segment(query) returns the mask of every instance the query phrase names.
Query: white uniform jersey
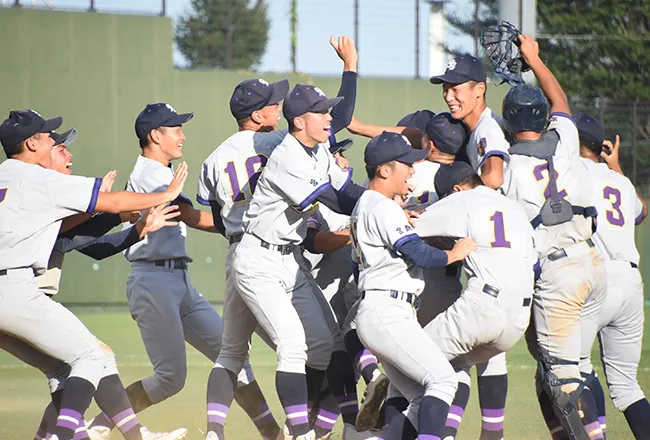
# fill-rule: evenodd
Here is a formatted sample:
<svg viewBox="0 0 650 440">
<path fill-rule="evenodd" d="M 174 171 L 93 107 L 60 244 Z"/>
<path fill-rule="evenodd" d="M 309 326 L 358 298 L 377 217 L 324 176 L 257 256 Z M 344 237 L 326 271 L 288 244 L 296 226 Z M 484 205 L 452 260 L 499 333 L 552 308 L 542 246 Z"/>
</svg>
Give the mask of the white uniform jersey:
<svg viewBox="0 0 650 440">
<path fill-rule="evenodd" d="M 434 181 L 435 175 L 440 167 L 439 163 L 426 160 L 412 165 L 415 171 L 413 176 L 407 182 L 415 187 L 413 191 L 408 197 L 404 203 L 404 207 L 410 209 L 429 206 L 437 200 L 437 194 L 435 190 Z"/>
<path fill-rule="evenodd" d="M 577 128 L 571 117 L 562 113 L 553 113 L 549 120 L 548 131 L 555 130 L 559 136 L 559 141 L 553 158 L 555 170 L 557 174 L 557 187 L 559 194 L 573 205 L 586 207 L 593 205 L 586 183 L 589 179 L 579 157 L 579 141 Z M 510 161 L 510 172 L 509 180 L 503 187 L 506 195 L 522 204 L 530 220 L 536 217 L 549 194 L 548 164 L 546 160 L 520 155 L 512 154 Z M 581 215 L 575 215 L 571 221 L 558 225 L 547 227 L 541 224 L 535 230 L 535 246 L 540 258 L 554 251 L 585 240 L 592 236 L 592 220 Z"/>
<path fill-rule="evenodd" d="M 587 159 L 581 159 L 587 170 L 589 186 L 593 193 L 593 199 L 598 212 L 597 230 L 593 237 L 599 251 L 605 260 L 627 261 L 635 264 L 639 264 L 639 254 L 635 245 L 635 224 L 643 218 L 643 206 L 637 195 L 635 188 L 628 178 L 608 168 L 606 164 L 593 162 Z"/>
<path fill-rule="evenodd" d="M 480 175 L 480 168 L 485 160 L 490 157 L 496 155 L 503 157 L 505 165 L 509 160 L 509 156 L 508 152 L 510 145 L 497 121 L 493 118 L 492 111 L 486 107 L 482 114 L 476 126 L 469 136 L 467 147 L 467 155 L 470 163 Z"/>
<path fill-rule="evenodd" d="M 476 277 L 495 288 L 508 290 L 513 285 L 530 287 L 530 292 L 520 292 L 527 297 L 533 290 L 533 266 L 537 260 L 534 248 L 532 227 L 524 211 L 517 202 L 510 200 L 496 191 L 484 186 L 480 186 L 472 190 L 458 192 L 445 197 L 429 207 L 415 220 L 416 224 L 415 232 L 422 237 L 441 236 L 473 239 L 477 245 L 477 250 L 471 253 L 465 260 L 465 270 L 468 278 Z"/>
<path fill-rule="evenodd" d="M 191 260 L 186 250 L 187 227 L 184 223 L 179 221 L 178 225 L 165 227 L 155 232 L 146 235 L 144 239 L 133 245 L 124 252 L 128 261 L 145 260 L 158 260 L 184 258 Z M 140 193 L 164 192 L 173 179 L 174 173 L 172 166 L 165 166 L 159 162 L 140 155 L 128 180 L 125 190 Z M 185 195 L 181 194 L 178 199 L 191 204 L 191 202 Z M 129 223 L 124 223 L 123 230 L 133 226 Z"/>
<path fill-rule="evenodd" d="M 66 175 L 14 159 L 8 159 L 0 165 L 0 270 L 32 267 L 36 274 L 41 274 L 46 270 L 52 250 L 60 229 L 60 221 L 64 218 L 77 213 L 84 212 L 92 213 L 95 208 L 102 179 Z"/>
<path fill-rule="evenodd" d="M 256 236 L 260 239 L 275 245 L 300 244 L 306 236 L 307 222 L 311 211 L 316 210 L 317 197 L 329 188 L 342 189 L 350 181 L 351 173 L 349 169 L 342 169 L 335 161 L 328 148 L 329 143 L 319 144 L 311 149 L 304 147 L 292 134 L 287 134 L 282 142 L 274 151 L 261 174 L 249 207 L 244 216 L 244 224 L 245 232 Z"/>
<path fill-rule="evenodd" d="M 210 202 L 215 201 L 221 206 L 221 215 L 227 236 L 244 233 L 243 218 L 250 203 L 261 172 L 266 165 L 272 152 L 282 141 L 287 134 L 286 130 L 265 133 L 246 130 L 235 133 L 227 139 L 203 162 L 199 178 L 197 197 L 197 201 L 204 206 L 210 206 Z"/>
<path fill-rule="evenodd" d="M 353 211 L 350 221 L 352 244 L 353 248 L 352 253 L 353 260 L 358 263 L 359 271 L 359 291 L 376 290 L 394 290 L 412 293 L 419 295 L 423 289 L 424 285 L 421 268 L 398 255 L 394 249 L 417 234 L 410 225 L 402 209 L 396 202 L 373 190 L 366 190 L 359 199 Z"/>
</svg>

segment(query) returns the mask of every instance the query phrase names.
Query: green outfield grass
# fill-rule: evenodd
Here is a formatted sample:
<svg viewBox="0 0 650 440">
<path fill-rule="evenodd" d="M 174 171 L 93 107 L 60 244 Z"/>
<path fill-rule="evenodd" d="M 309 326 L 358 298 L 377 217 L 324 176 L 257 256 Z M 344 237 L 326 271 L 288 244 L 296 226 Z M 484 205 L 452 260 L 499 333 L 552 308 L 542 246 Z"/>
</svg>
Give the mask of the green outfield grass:
<svg viewBox="0 0 650 440">
<path fill-rule="evenodd" d="M 40 373 L 24 365 L 4 352 L 0 352 L 0 440 L 17 440 L 32 439 L 49 397 L 46 381 Z M 204 430 L 206 421 L 205 410 L 206 383 L 212 364 L 193 348 L 188 347 L 188 374 L 186 386 L 178 395 L 142 413 L 140 417 L 144 424 L 153 430 L 170 430 L 181 426 L 189 429 L 188 440 L 199 440 L 204 438 L 200 430 Z M 509 381 L 509 392 L 506 410 L 506 439 L 549 439 L 535 399 L 533 378 L 535 365 L 528 354 L 524 344 L 520 343 L 508 353 Z M 135 323 L 126 311 L 120 312 L 79 312 L 78 315 L 95 334 L 115 350 L 123 382 L 127 385 L 151 373 L 152 369 L 149 363 Z M 251 354 L 251 360 L 261 386 L 278 421 L 282 421 L 282 412 L 274 387 L 275 354 L 259 341 L 255 341 Z M 226 432 L 229 439 L 246 440 L 260 438 L 242 410 L 235 406 L 229 414 Z M 476 393 L 474 389 L 458 436 L 458 440 L 477 440 L 480 429 L 480 415 Z M 609 438 L 619 440 L 632 438 L 623 415 L 615 410 L 608 399 L 608 416 L 607 425 Z M 646 341 L 638 376 L 643 389 L 650 392 L 650 348 Z M 94 404 L 86 414 L 90 419 L 98 410 Z M 339 439 L 342 428 L 340 422 L 336 429 L 333 439 Z M 598 364 L 597 371 L 602 377 L 602 368 Z M 598 354 L 594 350 L 594 359 L 598 360 Z M 121 438 L 117 433 L 112 438 Z"/>
</svg>

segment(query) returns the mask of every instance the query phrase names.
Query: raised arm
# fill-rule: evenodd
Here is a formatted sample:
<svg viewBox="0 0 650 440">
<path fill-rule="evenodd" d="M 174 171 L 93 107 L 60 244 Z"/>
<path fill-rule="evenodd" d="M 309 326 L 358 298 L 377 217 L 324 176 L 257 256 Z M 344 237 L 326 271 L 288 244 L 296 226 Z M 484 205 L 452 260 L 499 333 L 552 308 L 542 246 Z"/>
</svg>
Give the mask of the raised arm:
<svg viewBox="0 0 650 440">
<path fill-rule="evenodd" d="M 331 128 L 334 133 L 337 133 L 349 125 L 353 116 L 356 101 L 357 85 L 357 73 L 358 56 L 354 42 L 351 38 L 344 36 L 339 37 L 331 36 L 330 43 L 344 63 L 344 70 L 342 75 L 341 86 L 337 95 L 344 98 L 342 101 L 332 108 L 331 113 L 332 117 Z"/>
</svg>

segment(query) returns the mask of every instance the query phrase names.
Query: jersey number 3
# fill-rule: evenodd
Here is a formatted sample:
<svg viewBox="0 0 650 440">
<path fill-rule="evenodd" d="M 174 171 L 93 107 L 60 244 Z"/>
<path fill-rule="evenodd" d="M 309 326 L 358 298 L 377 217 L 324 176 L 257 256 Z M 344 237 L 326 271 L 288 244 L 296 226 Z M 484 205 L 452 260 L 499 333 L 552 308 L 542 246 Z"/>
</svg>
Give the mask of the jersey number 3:
<svg viewBox="0 0 650 440">
<path fill-rule="evenodd" d="M 265 166 L 269 158 L 261 154 L 249 157 L 245 162 L 245 165 L 248 179 L 247 183 L 250 189 L 250 194 L 252 195 L 254 191 L 261 172 Z M 246 200 L 246 196 L 241 188 L 234 161 L 228 162 L 224 170 L 229 176 L 232 192 L 232 202 L 234 203 L 241 202 Z M 244 186 L 245 189 L 246 184 Z"/>
<path fill-rule="evenodd" d="M 611 203 L 613 210 L 606 210 L 606 218 L 609 223 L 615 226 L 622 227 L 625 222 L 623 214 L 620 209 L 621 203 L 621 194 L 619 190 L 608 186 L 603 189 L 603 198 Z"/>
<path fill-rule="evenodd" d="M 2 203 L 5 199 L 8 189 L 9 188 L 0 188 L 0 203 Z"/>
</svg>

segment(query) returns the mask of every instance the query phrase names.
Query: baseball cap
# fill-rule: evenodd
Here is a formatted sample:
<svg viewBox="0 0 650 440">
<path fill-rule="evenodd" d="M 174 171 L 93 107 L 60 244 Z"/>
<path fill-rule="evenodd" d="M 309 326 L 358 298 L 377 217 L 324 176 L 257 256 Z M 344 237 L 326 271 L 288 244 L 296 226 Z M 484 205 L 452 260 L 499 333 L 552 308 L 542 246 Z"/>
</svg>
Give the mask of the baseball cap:
<svg viewBox="0 0 650 440">
<path fill-rule="evenodd" d="M 297 84 L 285 98 L 283 105 L 283 115 L 288 121 L 309 112 L 325 112 L 343 100 L 343 97 L 327 98 L 320 88 L 310 85 Z"/>
<path fill-rule="evenodd" d="M 452 191 L 454 186 L 460 183 L 464 179 L 469 176 L 476 174 L 472 166 L 463 161 L 456 161 L 446 165 L 441 165 L 436 174 L 434 180 L 434 186 L 437 194 L 441 198 L 447 195 Z"/>
<path fill-rule="evenodd" d="M 437 149 L 444 153 L 457 155 L 465 143 L 468 137 L 468 133 L 462 121 L 454 119 L 448 112 L 438 114 L 429 120 L 423 131 L 434 144 Z"/>
<path fill-rule="evenodd" d="M 573 118 L 576 124 L 578 130 L 581 143 L 592 143 L 600 145 L 605 139 L 605 135 L 604 128 L 601 122 L 592 116 L 585 112 L 574 114 Z"/>
<path fill-rule="evenodd" d="M 385 131 L 380 135 L 373 138 L 366 147 L 364 154 L 364 160 L 367 166 L 375 166 L 387 163 L 393 161 L 398 161 L 409 165 L 425 159 L 428 154 L 427 150 L 419 150 L 413 149 L 406 137 L 398 133 L 387 132 Z"/>
<path fill-rule="evenodd" d="M 270 84 L 266 81 L 262 79 L 253 79 L 243 81 L 236 86 L 230 100 L 230 111 L 237 120 L 242 120 L 250 116 L 254 111 L 259 110 L 269 105 L 273 105 L 277 104 L 283 100 L 289 90 L 289 83 L 286 79 Z"/>
<path fill-rule="evenodd" d="M 413 128 L 417 128 L 423 131 L 420 127 L 424 128 L 426 124 L 435 114 L 432 110 L 423 109 L 408 114 L 398 121 L 396 126 L 401 127 Z"/>
<path fill-rule="evenodd" d="M 63 144 L 66 146 L 70 146 L 71 144 L 75 142 L 77 136 L 77 132 L 75 128 L 73 128 L 60 134 L 53 131 L 50 136 L 54 139 L 55 143 L 54 145 L 58 145 Z"/>
<path fill-rule="evenodd" d="M 173 127 L 182 125 L 193 118 L 193 113 L 178 114 L 174 108 L 170 105 L 165 103 L 156 103 L 154 104 L 148 104 L 140 113 L 136 119 L 135 124 L 135 129 L 138 139 L 142 139 L 146 138 L 150 131 L 162 127 Z"/>
<path fill-rule="evenodd" d="M 445 83 L 456 84 L 461 84 L 471 80 L 479 82 L 486 82 L 487 78 L 486 72 L 480 60 L 469 54 L 465 54 L 456 57 L 449 62 L 446 67 L 445 73 L 441 75 L 431 77 L 430 82 L 434 84 L 441 84 Z"/>
<path fill-rule="evenodd" d="M 353 140 L 349 138 L 345 139 L 341 141 L 337 141 L 335 135 L 332 133 L 329 138 L 330 145 L 329 150 L 331 154 L 341 153 L 349 149 L 353 145 Z"/>
<path fill-rule="evenodd" d="M 62 117 L 58 117 L 46 120 L 34 110 L 27 109 L 25 110 L 16 110 L 10 111 L 9 117 L 0 124 L 0 141 L 4 148 L 10 148 L 38 133 L 48 133 L 59 127 L 62 123 Z"/>
</svg>

